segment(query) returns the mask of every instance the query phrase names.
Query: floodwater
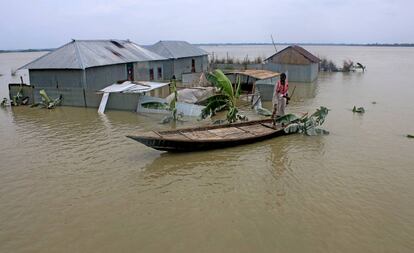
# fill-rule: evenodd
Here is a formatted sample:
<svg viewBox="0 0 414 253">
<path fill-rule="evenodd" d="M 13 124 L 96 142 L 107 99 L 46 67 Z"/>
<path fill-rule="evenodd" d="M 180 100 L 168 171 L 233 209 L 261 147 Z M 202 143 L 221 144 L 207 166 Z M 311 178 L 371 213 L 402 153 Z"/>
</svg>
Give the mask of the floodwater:
<svg viewBox="0 0 414 253">
<path fill-rule="evenodd" d="M 287 110 L 291 112 L 311 112 L 322 105 L 331 109 L 324 127 L 331 135 L 319 137 L 293 135 L 244 146 L 205 152 L 170 154 L 153 150 L 126 138 L 125 135 L 155 129 L 164 129 L 168 127 L 157 124 L 159 117 L 128 112 L 110 111 L 101 117 L 94 109 L 62 107 L 52 110 L 24 107 L 0 109 L 0 252 L 365 252 L 414 252 L 414 141 L 404 136 L 409 133 L 414 134 L 414 84 L 411 77 L 414 66 L 414 48 L 338 47 L 306 47 L 316 54 L 333 59 L 338 62 L 349 58 L 367 65 L 367 72 L 346 74 L 338 73 L 321 73 L 315 84 L 290 84 L 297 87 L 292 101 Z M 220 48 L 222 52 L 249 56 L 262 49 L 253 47 L 234 47 Z M 365 115 L 352 114 L 351 109 L 354 105 L 366 107 Z M 196 120 L 183 125 L 200 124 Z M 0 54 L 0 61 L 4 64 L 4 55 Z"/>
</svg>

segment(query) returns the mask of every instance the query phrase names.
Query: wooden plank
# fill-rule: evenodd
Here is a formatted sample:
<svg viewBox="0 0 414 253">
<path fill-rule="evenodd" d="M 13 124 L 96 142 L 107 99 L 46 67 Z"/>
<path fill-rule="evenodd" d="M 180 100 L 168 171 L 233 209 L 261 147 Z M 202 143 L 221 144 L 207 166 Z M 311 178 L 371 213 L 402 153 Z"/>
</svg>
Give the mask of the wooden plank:
<svg viewBox="0 0 414 253">
<path fill-rule="evenodd" d="M 175 133 L 164 134 L 163 133 L 162 138 L 172 140 L 188 140 L 190 139 L 186 137 L 186 136 L 179 132 Z"/>
<path fill-rule="evenodd" d="M 261 135 L 268 134 L 277 131 L 271 128 L 266 127 L 259 124 L 258 125 L 242 126 L 238 127 L 241 129 L 245 130 L 245 131 L 250 133 L 256 136 Z"/>
<path fill-rule="evenodd" d="M 218 136 L 222 137 L 224 139 L 235 139 L 246 138 L 254 136 L 250 133 L 236 127 L 227 127 L 229 128 L 216 129 L 208 130 L 208 132 L 213 133 Z"/>
<path fill-rule="evenodd" d="M 207 131 L 203 131 L 203 130 L 201 131 L 194 131 L 182 132 L 183 135 L 190 139 L 195 141 L 206 140 L 222 140 L 223 138 Z"/>
</svg>

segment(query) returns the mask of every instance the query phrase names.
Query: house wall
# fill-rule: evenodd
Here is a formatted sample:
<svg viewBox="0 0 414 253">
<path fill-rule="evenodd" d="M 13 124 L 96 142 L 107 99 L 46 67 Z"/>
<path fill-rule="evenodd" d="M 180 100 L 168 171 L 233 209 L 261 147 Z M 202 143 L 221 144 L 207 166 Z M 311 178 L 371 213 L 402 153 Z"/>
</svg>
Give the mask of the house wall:
<svg viewBox="0 0 414 253">
<path fill-rule="evenodd" d="M 138 103 L 139 94 L 135 94 L 117 93 L 111 93 L 109 96 L 107 104 L 106 109 L 118 110 L 135 111 L 136 111 Z M 101 97 L 103 95 L 100 95 L 100 99 Z"/>
<path fill-rule="evenodd" d="M 134 79 L 137 80 L 149 80 L 149 63 L 147 62 L 137 62 L 133 64 L 134 72 Z"/>
<path fill-rule="evenodd" d="M 182 80 L 182 74 L 191 73 L 191 60 L 194 59 L 195 61 L 195 71 L 198 73 L 207 71 L 209 65 L 208 61 L 208 57 L 206 54 L 205 56 L 189 57 L 182 58 L 176 59 L 171 59 L 162 61 L 152 62 L 150 63 L 157 64 L 161 64 L 163 69 L 163 80 L 171 80 L 174 74 L 177 80 Z M 153 69 L 156 71 L 156 68 Z"/>
<path fill-rule="evenodd" d="M 94 107 L 98 107 L 103 95 L 96 93 L 101 89 L 110 85 L 120 80 L 127 80 L 127 75 L 126 64 L 118 64 L 112 65 L 89 68 L 85 70 L 30 70 L 29 72 L 31 83 L 34 87 L 34 102 L 40 102 L 41 98 L 39 94 L 40 89 L 44 89 L 51 98 L 56 98 L 62 95 L 63 99 L 62 105 L 71 106 Z M 107 107 L 108 109 L 131 110 L 135 110 L 137 105 L 137 95 L 111 94 Z M 157 68 L 161 67 L 164 72 L 163 65 L 163 61 L 157 61 L 153 62 L 144 62 L 134 63 L 134 80 L 149 80 L 149 69 L 154 68 L 154 80 L 159 81 L 157 74 Z M 168 86 L 159 90 L 153 91 L 153 95 L 164 97 L 169 94 Z M 86 81 L 84 85 L 84 78 Z"/>
<path fill-rule="evenodd" d="M 150 70 L 152 68 L 154 71 L 154 81 L 170 80 L 168 79 L 170 78 L 165 78 L 164 75 L 164 66 L 163 61 L 151 61 L 153 62 L 149 62 L 149 68 Z M 160 79 L 158 76 L 158 68 L 161 68 L 162 72 L 162 76 Z M 148 71 L 148 79 L 145 80 L 150 80 L 149 77 L 149 70 Z"/>
<path fill-rule="evenodd" d="M 281 73 L 282 72 L 288 73 L 288 80 L 294 82 L 312 82 L 316 80 L 318 75 L 318 64 L 316 63 L 309 64 L 305 65 L 291 64 L 283 64 L 267 63 L 265 64 L 264 65 L 264 69 Z"/>
<path fill-rule="evenodd" d="M 260 80 L 256 81 L 256 88 L 259 90 L 262 101 L 272 101 L 275 84 L 279 81 L 279 77 L 269 78 L 271 79 Z"/>
<path fill-rule="evenodd" d="M 163 69 L 163 76 L 164 80 L 171 80 L 173 75 L 174 75 L 173 68 L 174 64 L 174 60 L 173 59 L 169 59 L 169 60 L 162 61 Z"/>
<path fill-rule="evenodd" d="M 62 104 L 72 106 L 85 106 L 83 76 L 83 70 L 57 70 L 53 69 L 49 70 L 29 70 L 29 74 L 31 83 L 34 87 L 34 102 L 40 102 L 41 100 L 39 93 L 40 90 L 44 89 L 49 96 L 53 99 L 58 97 L 61 95 L 63 96 L 63 100 Z"/>
<path fill-rule="evenodd" d="M 83 88 L 83 81 L 82 76 L 83 70 L 74 70 L 68 69 L 64 70 L 54 69 L 47 69 L 45 70 L 29 70 L 30 82 L 33 86 L 41 88 L 58 88 L 62 87 L 69 88 L 69 87 L 76 88 Z"/>
<path fill-rule="evenodd" d="M 117 64 L 115 65 L 101 66 L 97 67 L 87 68 L 86 71 L 86 89 L 88 90 L 97 91 L 102 89 L 118 81 L 127 79 L 127 73 L 126 64 Z"/>
<path fill-rule="evenodd" d="M 193 59 L 195 60 L 195 72 L 200 72 L 207 71 L 208 67 L 208 57 L 205 55 L 206 56 L 188 57 L 173 60 L 173 72 L 176 77 L 178 80 L 182 80 L 182 74 L 185 73 L 191 73 L 192 58 Z"/>
<path fill-rule="evenodd" d="M 168 73 L 168 68 L 168 64 L 172 64 L 167 61 L 151 61 L 149 62 L 138 62 L 134 63 L 134 79 L 138 81 L 149 81 L 150 79 L 150 69 L 152 68 L 154 72 L 154 80 L 152 81 L 158 81 L 169 80 Z M 158 68 L 162 68 L 162 76 L 160 79 L 158 76 Z"/>
</svg>

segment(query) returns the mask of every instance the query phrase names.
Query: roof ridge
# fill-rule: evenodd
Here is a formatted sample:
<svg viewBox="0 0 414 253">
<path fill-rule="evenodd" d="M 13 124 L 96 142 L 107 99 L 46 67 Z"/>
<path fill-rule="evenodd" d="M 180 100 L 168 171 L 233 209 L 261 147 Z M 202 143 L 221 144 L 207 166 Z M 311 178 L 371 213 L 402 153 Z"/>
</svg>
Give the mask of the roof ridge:
<svg viewBox="0 0 414 253">
<path fill-rule="evenodd" d="M 319 58 L 315 56 L 311 53 L 302 47 L 298 45 L 295 44 L 295 45 L 290 46 L 297 52 L 307 59 L 312 62 L 317 62 L 317 60 L 321 60 Z"/>
<path fill-rule="evenodd" d="M 311 53 L 302 47 L 298 45 L 294 44 L 295 45 L 290 45 L 283 49 L 273 54 L 265 59 L 265 61 L 269 60 L 269 59 L 278 54 L 279 54 L 284 51 L 290 48 L 294 50 L 308 60 L 312 62 L 318 62 L 315 60 L 318 59 L 319 60 L 320 60 L 319 58 L 315 56 Z M 312 56 L 310 56 L 306 54 L 310 54 Z M 314 57 L 317 59 L 314 59 L 311 58 Z"/>
<path fill-rule="evenodd" d="M 165 49 L 166 49 L 173 59 L 175 58 L 174 55 L 166 45 L 164 45 Z M 164 42 L 160 40 L 159 42 L 161 43 Z"/>
<path fill-rule="evenodd" d="M 72 39 L 72 42 L 76 41 L 77 42 L 104 42 L 117 41 L 121 41 L 128 42 L 128 40 L 126 39 Z M 130 40 L 129 42 L 131 42 Z"/>
<path fill-rule="evenodd" d="M 75 51 L 81 67 L 82 69 L 86 69 L 84 67 L 84 64 L 80 54 L 79 47 L 76 42 L 76 40 L 71 41 L 73 42 L 75 47 Z"/>
</svg>

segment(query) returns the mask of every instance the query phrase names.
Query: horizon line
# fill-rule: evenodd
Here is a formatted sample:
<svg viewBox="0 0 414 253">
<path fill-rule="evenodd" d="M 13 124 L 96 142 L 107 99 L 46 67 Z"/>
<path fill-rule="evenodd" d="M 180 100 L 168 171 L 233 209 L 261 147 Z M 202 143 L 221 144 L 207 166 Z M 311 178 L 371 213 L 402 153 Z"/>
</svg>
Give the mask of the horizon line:
<svg viewBox="0 0 414 253">
<path fill-rule="evenodd" d="M 299 42 L 297 43 L 284 42 L 280 43 L 275 43 L 275 45 L 306 45 L 337 46 L 370 46 L 393 47 L 414 47 L 414 43 L 409 42 L 389 43 L 380 43 L 376 42 L 372 43 L 347 43 L 337 42 L 333 43 L 317 42 Z M 273 43 L 265 42 L 204 42 L 200 43 L 191 43 L 191 44 L 200 46 L 217 45 L 273 45 Z M 57 48 L 28 48 L 24 49 L 0 49 L 0 53 L 11 52 L 26 52 L 47 51 L 51 51 Z M 143 43 L 141 46 L 145 46 Z"/>
</svg>

